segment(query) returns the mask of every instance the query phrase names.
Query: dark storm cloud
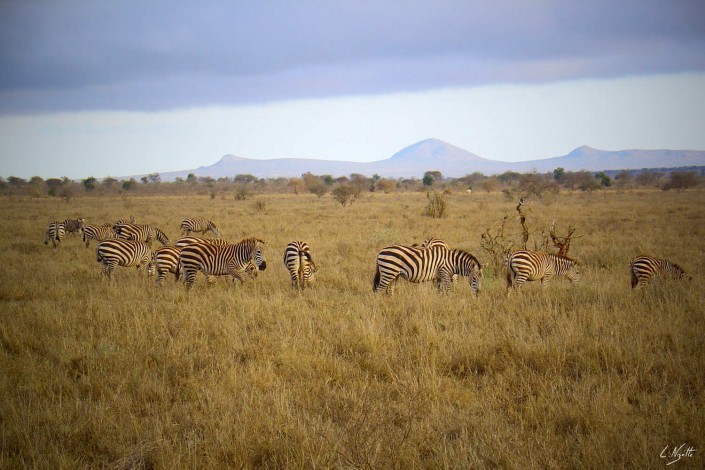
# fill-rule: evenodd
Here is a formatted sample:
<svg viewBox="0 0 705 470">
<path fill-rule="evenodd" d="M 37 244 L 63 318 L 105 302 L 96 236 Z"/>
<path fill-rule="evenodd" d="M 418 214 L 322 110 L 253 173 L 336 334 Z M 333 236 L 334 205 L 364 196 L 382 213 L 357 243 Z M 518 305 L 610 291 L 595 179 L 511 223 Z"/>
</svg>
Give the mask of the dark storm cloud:
<svg viewBox="0 0 705 470">
<path fill-rule="evenodd" d="M 693 1 L 576 2 L 370 1 L 330 2 L 326 1 L 190 2 L 11 2 L 0 3 L 0 112 L 99 109 L 155 110 L 197 106 L 263 102 L 283 99 L 420 90 L 444 86 L 507 82 L 521 83 L 564 79 L 704 70 L 705 66 L 705 3 Z"/>
</svg>

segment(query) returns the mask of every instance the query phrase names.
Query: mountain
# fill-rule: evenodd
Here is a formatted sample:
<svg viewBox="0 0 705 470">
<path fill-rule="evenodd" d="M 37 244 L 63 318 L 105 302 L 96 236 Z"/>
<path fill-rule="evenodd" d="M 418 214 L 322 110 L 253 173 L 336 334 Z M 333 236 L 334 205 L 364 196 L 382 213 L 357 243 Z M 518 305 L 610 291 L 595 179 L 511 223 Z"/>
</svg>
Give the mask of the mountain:
<svg viewBox="0 0 705 470">
<path fill-rule="evenodd" d="M 261 178 L 298 176 L 307 172 L 320 175 L 325 174 L 340 176 L 356 173 L 371 176 L 375 174 L 386 177 L 421 178 L 426 171 L 439 171 L 446 177 L 460 177 L 477 171 L 487 175 L 498 174 L 508 171 L 525 172 L 533 171 L 549 172 L 560 166 L 568 171 L 588 170 L 593 171 L 666 167 L 705 166 L 705 151 L 679 150 L 633 150 L 606 151 L 584 146 L 577 148 L 566 155 L 552 158 L 519 162 L 505 162 L 487 159 L 455 146 L 437 139 L 427 139 L 403 148 L 388 159 L 372 162 L 355 162 L 292 158 L 285 158 L 258 160 L 231 155 L 226 155 L 212 165 L 190 170 L 162 173 L 160 178 L 164 181 L 172 181 L 179 177 L 184 179 L 192 172 L 195 176 L 232 177 L 238 174 L 251 174 Z"/>
</svg>

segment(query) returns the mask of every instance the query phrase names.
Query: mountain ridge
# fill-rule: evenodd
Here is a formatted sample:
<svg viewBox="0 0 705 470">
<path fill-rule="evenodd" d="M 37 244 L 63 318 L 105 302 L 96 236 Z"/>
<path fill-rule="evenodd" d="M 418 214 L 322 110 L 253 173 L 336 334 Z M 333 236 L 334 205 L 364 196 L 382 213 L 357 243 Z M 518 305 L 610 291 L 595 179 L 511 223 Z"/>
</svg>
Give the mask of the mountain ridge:
<svg viewBox="0 0 705 470">
<path fill-rule="evenodd" d="M 307 172 L 340 176 L 357 173 L 369 176 L 376 175 L 394 178 L 421 178 L 426 171 L 440 171 L 445 177 L 459 177 L 476 172 L 488 175 L 499 174 L 506 171 L 527 172 L 549 172 L 558 167 L 562 167 L 567 171 L 598 171 L 668 167 L 705 166 L 705 151 L 661 149 L 656 150 L 634 149 L 611 151 L 598 149 L 583 145 L 562 156 L 518 162 L 507 162 L 488 159 L 438 139 L 429 138 L 404 147 L 387 159 L 370 162 L 357 162 L 303 158 L 252 159 L 231 154 L 225 155 L 214 164 L 193 169 L 160 173 L 162 181 L 172 181 L 178 178 L 185 178 L 191 173 L 199 177 L 232 177 L 238 174 L 251 174 L 259 178 L 286 177 L 296 177 Z"/>
</svg>

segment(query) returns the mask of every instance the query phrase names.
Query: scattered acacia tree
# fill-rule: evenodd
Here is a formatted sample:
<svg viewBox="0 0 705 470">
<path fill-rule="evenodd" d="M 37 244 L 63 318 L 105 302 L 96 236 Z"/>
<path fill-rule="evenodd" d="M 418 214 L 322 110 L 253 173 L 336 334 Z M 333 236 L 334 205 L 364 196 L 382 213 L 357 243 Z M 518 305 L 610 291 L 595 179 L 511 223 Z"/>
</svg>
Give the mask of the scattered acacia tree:
<svg viewBox="0 0 705 470">
<path fill-rule="evenodd" d="M 442 178 L 442 173 L 439 171 L 426 171 L 422 179 L 422 182 L 424 186 L 432 186 L 435 181 L 443 179 Z"/>
<path fill-rule="evenodd" d="M 397 183 L 395 180 L 386 178 L 380 178 L 375 182 L 376 189 L 381 191 L 386 194 L 393 192 L 397 187 Z"/>
<path fill-rule="evenodd" d="M 92 191 L 96 189 L 97 182 L 96 178 L 92 176 L 82 180 L 82 183 L 84 187 L 87 191 Z"/>
<path fill-rule="evenodd" d="M 696 172 L 673 172 L 671 173 L 669 181 L 663 186 L 663 190 L 671 190 L 684 191 L 691 188 L 695 187 L 700 183 L 699 178 Z"/>
<path fill-rule="evenodd" d="M 331 193 L 334 199 L 344 207 L 353 203 L 360 193 L 359 189 L 350 183 L 341 183 L 334 188 Z"/>
</svg>

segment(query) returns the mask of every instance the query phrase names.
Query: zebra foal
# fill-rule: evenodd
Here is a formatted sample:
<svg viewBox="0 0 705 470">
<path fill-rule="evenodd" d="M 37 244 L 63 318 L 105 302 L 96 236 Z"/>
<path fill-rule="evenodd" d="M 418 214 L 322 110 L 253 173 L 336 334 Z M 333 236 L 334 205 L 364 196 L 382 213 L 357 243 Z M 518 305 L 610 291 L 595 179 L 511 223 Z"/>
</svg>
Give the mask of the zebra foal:
<svg viewBox="0 0 705 470">
<path fill-rule="evenodd" d="M 681 267 L 674 263 L 667 260 L 646 256 L 637 256 L 630 262 L 629 267 L 631 278 L 631 288 L 642 288 L 647 286 L 655 277 L 668 276 L 680 279 L 685 276 L 685 272 Z"/>
<path fill-rule="evenodd" d="M 85 243 L 85 247 L 88 248 L 91 240 L 101 241 L 118 238 L 117 233 L 115 232 L 110 224 L 98 226 L 96 225 L 88 225 L 83 228 L 83 242 Z"/>
<path fill-rule="evenodd" d="M 318 269 L 312 257 L 308 243 L 301 241 L 295 241 L 289 243 L 286 247 L 284 253 L 284 264 L 289 272 L 292 283 L 292 287 L 301 290 L 305 289 L 307 285 L 316 282 L 315 275 Z"/>
<path fill-rule="evenodd" d="M 60 222 L 56 221 L 51 223 L 45 233 L 44 242 L 45 245 L 48 245 L 49 241 L 51 240 L 53 248 L 57 248 L 57 247 L 62 241 L 65 235 L 65 227 L 64 222 Z"/>
<path fill-rule="evenodd" d="M 96 257 L 102 268 L 101 274 L 110 280 L 115 267 L 119 266 L 140 268 L 146 265 L 148 275 L 153 275 L 152 253 L 150 247 L 145 243 L 137 241 L 116 239 L 114 240 L 106 240 L 99 243 L 96 252 Z"/>
<path fill-rule="evenodd" d="M 82 232 L 85 222 L 85 218 L 78 218 L 76 219 L 66 219 L 63 221 L 65 228 L 66 233 L 71 233 L 74 237 L 77 232 Z"/>
<path fill-rule="evenodd" d="M 214 236 L 219 236 L 219 232 L 216 226 L 213 222 L 201 217 L 196 217 L 194 218 L 184 218 L 181 222 L 180 228 L 182 232 L 182 236 L 186 235 L 187 237 L 192 232 L 201 233 L 205 236 L 208 231 L 212 232 Z"/>
<path fill-rule="evenodd" d="M 540 280 L 543 288 L 554 276 L 566 275 L 573 286 L 580 280 L 580 273 L 576 261 L 566 257 L 548 253 L 521 250 L 507 254 L 505 261 L 507 268 L 506 278 L 507 284 L 507 294 L 511 288 L 518 289 L 527 281 L 531 281 Z"/>
</svg>

